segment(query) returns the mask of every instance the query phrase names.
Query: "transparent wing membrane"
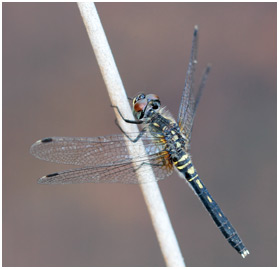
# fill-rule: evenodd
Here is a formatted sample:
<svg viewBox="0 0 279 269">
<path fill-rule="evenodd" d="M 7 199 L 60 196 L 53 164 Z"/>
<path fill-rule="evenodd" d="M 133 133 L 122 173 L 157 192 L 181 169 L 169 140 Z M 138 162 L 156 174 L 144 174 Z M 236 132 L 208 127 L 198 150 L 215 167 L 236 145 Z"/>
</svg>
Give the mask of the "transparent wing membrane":
<svg viewBox="0 0 279 269">
<path fill-rule="evenodd" d="M 208 65 L 203 75 L 196 97 L 194 95 L 194 75 L 196 68 L 197 61 L 198 39 L 198 29 L 199 28 L 195 27 L 193 37 L 191 54 L 186 75 L 185 86 L 183 92 L 179 110 L 178 118 L 177 121 L 180 127 L 181 131 L 185 136 L 189 144 L 190 142 L 194 119 L 197 107 L 201 96 L 210 70 L 210 66 Z"/>
<path fill-rule="evenodd" d="M 143 159 L 139 161 L 127 161 L 127 162 L 110 165 L 99 166 L 93 167 L 84 167 L 60 172 L 48 175 L 44 177 L 40 178 L 38 182 L 42 184 L 61 184 L 84 183 L 119 183 L 140 184 L 152 182 L 147 175 L 143 180 L 139 182 L 137 175 L 137 171 L 146 172 L 151 166 L 156 177 L 156 180 L 160 180 L 171 174 L 173 170 L 173 166 L 166 151 L 165 154 L 157 155 L 159 156 L 154 155 L 150 158 Z"/>
<path fill-rule="evenodd" d="M 138 161 L 146 157 L 139 154 L 137 155 L 139 145 L 128 140 L 124 135 L 120 134 L 121 135 L 113 135 L 90 138 L 74 137 L 53 137 L 40 140 L 33 144 L 30 150 L 31 154 L 40 159 L 57 163 L 84 166 L 109 165 L 120 163 L 129 162 L 133 159 L 128 150 L 127 145 L 128 142 L 130 148 L 135 152 L 134 159 Z M 144 143 L 146 150 L 146 154 L 150 155 L 158 153 L 166 146 L 159 143 L 158 139 L 150 137 L 144 134 L 141 139 Z M 130 133 L 129 137 L 134 138 L 139 134 L 137 133 Z"/>
<path fill-rule="evenodd" d="M 187 139 L 191 131 L 192 127 L 190 126 L 193 121 L 192 119 L 193 117 L 193 113 L 195 101 L 193 94 L 194 75 L 195 71 L 195 67 L 197 63 L 197 57 L 198 35 L 198 30 L 197 26 L 196 26 L 194 31 L 192 45 L 191 54 L 186 75 L 185 85 L 182 96 L 179 110 L 178 119 L 178 123 L 182 132 L 185 134 L 185 135 Z"/>
<path fill-rule="evenodd" d="M 112 183 L 116 182 L 125 183 L 139 183 L 136 174 L 137 170 L 145 171 L 151 166 L 158 180 L 162 179 L 172 173 L 173 167 L 168 152 L 163 150 L 165 146 L 156 139 L 145 134 L 140 138 L 144 143 L 146 150 L 146 155 L 137 154 L 138 143 L 130 141 L 123 135 L 114 135 L 91 138 L 69 137 L 58 137 L 46 138 L 38 141 L 32 145 L 30 152 L 39 159 L 63 164 L 69 164 L 83 166 L 85 167 L 52 174 L 40 179 L 38 183 L 49 184 L 84 183 L 89 182 L 97 183 L 102 182 Z M 130 155 L 126 142 L 135 151 L 135 155 Z M 135 138 L 138 133 L 131 133 L 128 137 Z M 147 177 L 142 183 L 150 182 Z"/>
</svg>

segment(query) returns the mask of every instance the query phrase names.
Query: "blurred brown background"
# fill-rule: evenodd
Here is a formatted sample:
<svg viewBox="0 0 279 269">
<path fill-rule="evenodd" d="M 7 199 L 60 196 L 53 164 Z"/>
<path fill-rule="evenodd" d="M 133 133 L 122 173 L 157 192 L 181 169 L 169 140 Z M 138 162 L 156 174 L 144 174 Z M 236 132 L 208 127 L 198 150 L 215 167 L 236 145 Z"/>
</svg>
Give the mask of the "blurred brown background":
<svg viewBox="0 0 279 269">
<path fill-rule="evenodd" d="M 184 257 L 188 266 L 276 266 L 276 47 L 276 3 L 96 3 L 97 8 L 113 52 L 128 95 L 132 97 L 140 91 L 157 93 L 176 117 L 178 110 L 189 57 L 194 25 L 198 23 L 200 31 L 197 82 L 207 63 L 212 63 L 212 71 L 198 109 L 192 140 L 192 153 L 194 164 L 209 190 L 238 231 L 251 254 L 244 260 L 226 242 L 193 192 L 176 173 L 159 184 Z M 3 3 L 3 266 L 165 266 L 139 186 L 117 184 L 91 184 L 59 186 L 42 186 L 35 183 L 39 177 L 68 167 L 40 161 L 29 155 L 29 148 L 36 140 L 50 136 L 94 136 L 120 133 L 114 122 L 115 117 L 94 55 L 76 3 Z"/>
</svg>

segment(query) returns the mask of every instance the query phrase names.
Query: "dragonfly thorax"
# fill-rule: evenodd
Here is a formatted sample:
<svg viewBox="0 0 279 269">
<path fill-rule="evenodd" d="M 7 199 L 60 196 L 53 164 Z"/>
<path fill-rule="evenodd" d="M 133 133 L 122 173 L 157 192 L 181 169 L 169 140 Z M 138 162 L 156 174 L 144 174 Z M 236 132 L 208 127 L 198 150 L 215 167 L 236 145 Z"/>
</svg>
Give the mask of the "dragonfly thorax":
<svg viewBox="0 0 279 269">
<path fill-rule="evenodd" d="M 159 139 L 160 143 L 165 143 L 165 150 L 170 154 L 170 158 L 173 159 L 179 158 L 187 152 L 190 146 L 188 145 L 184 135 L 181 132 L 179 127 L 177 123 L 169 112 L 166 108 L 160 108 L 149 117 L 145 122 L 145 128 L 147 128 L 151 135 L 156 138 L 155 141 Z"/>
</svg>

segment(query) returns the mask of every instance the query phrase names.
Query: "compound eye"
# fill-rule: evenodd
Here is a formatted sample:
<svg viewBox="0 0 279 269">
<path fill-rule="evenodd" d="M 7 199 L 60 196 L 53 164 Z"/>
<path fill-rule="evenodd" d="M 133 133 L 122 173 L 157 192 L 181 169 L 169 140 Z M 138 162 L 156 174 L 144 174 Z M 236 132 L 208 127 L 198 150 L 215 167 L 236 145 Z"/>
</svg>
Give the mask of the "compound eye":
<svg viewBox="0 0 279 269">
<path fill-rule="evenodd" d="M 160 101 L 158 96 L 154 94 L 150 94 L 146 95 L 147 102 L 151 104 L 154 110 L 155 108 L 156 110 L 160 108 Z"/>
<path fill-rule="evenodd" d="M 149 94 L 147 95 L 146 96 L 146 97 L 149 103 L 151 100 L 158 100 L 159 102 L 159 97 L 157 95 L 153 94 Z"/>
<path fill-rule="evenodd" d="M 135 112 L 139 112 L 144 111 L 145 108 L 147 104 L 146 100 L 143 100 L 136 102 L 134 106 L 134 110 Z"/>
<path fill-rule="evenodd" d="M 138 95 L 133 99 L 133 105 L 134 105 L 140 100 L 145 99 L 145 97 L 146 97 L 144 93 L 142 93 Z"/>
</svg>

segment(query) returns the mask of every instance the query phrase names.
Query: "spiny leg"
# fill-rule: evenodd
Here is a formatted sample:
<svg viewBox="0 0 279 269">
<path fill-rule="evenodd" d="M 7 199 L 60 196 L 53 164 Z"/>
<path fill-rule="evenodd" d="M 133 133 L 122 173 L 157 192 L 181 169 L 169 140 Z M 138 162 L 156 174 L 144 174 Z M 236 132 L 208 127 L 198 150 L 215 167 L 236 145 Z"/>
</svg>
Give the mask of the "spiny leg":
<svg viewBox="0 0 279 269">
<path fill-rule="evenodd" d="M 135 143 L 143 136 L 146 131 L 145 129 L 141 130 L 138 136 L 134 139 L 133 139 L 130 137 L 128 135 L 121 127 L 118 122 L 116 118 L 115 123 L 123 134 L 132 142 Z M 128 123 L 137 124 L 141 124 L 144 122 L 142 121 L 137 121 L 125 119 L 121 112 L 120 113 L 120 108 L 119 110 L 118 106 L 114 106 L 112 105 L 113 108 L 116 108 L 119 114 L 124 121 Z"/>
<path fill-rule="evenodd" d="M 131 142 L 135 143 L 146 133 L 146 129 L 141 130 L 137 137 L 134 139 L 133 139 L 130 137 L 128 135 L 121 127 L 118 122 L 116 118 L 115 123 L 120 130 Z"/>
<path fill-rule="evenodd" d="M 119 114 L 124 121 L 128 123 L 135 124 L 141 124 L 144 122 L 141 120 L 136 120 L 138 121 L 134 120 L 125 119 L 124 117 L 120 111 L 120 108 L 119 110 L 118 106 L 111 105 L 111 107 L 116 108 Z"/>
</svg>

